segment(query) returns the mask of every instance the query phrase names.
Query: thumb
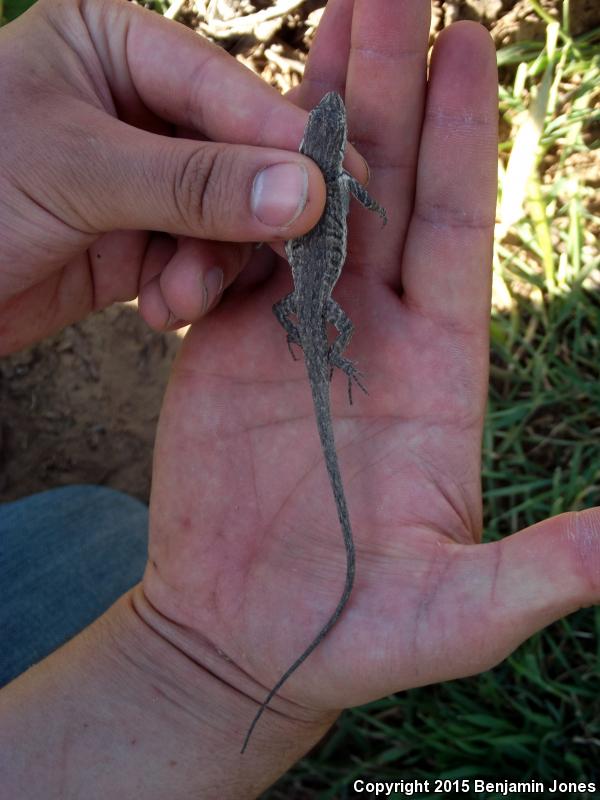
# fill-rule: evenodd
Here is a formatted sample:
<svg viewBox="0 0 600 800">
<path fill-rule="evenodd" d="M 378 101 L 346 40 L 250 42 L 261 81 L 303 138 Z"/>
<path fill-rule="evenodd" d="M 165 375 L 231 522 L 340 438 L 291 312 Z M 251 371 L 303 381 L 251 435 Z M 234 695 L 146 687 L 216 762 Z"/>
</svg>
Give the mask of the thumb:
<svg viewBox="0 0 600 800">
<path fill-rule="evenodd" d="M 472 615 L 468 626 L 470 641 L 465 649 L 464 663 L 457 666 L 456 676 L 472 674 L 494 666 L 531 635 L 552 622 L 585 606 L 593 605 L 600 600 L 600 506 L 585 511 L 565 513 L 546 520 L 500 541 L 472 548 L 461 559 L 463 607 L 468 606 Z"/>
<path fill-rule="evenodd" d="M 76 148 L 66 148 L 69 154 L 53 172 L 62 176 L 61 196 L 70 197 L 67 213 L 80 215 L 80 220 L 66 219 L 71 225 L 100 232 L 116 229 L 145 229 L 220 241 L 263 241 L 294 238 L 312 228 L 319 220 L 325 204 L 325 185 L 320 171 L 313 161 L 297 152 L 250 146 L 171 138 L 137 129 L 100 113 L 97 126 L 87 118 Z"/>
</svg>

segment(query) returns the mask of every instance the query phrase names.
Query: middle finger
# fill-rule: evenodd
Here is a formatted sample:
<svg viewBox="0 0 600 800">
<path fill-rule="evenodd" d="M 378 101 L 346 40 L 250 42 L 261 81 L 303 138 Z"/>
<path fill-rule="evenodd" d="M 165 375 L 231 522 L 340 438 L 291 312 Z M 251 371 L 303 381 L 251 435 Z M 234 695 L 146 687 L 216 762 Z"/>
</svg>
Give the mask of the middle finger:
<svg viewBox="0 0 600 800">
<path fill-rule="evenodd" d="M 350 140 L 367 159 L 372 175 L 369 192 L 387 211 L 389 223 L 383 235 L 375 235 L 380 224 L 375 215 L 361 213 L 351 225 L 350 252 L 355 269 L 362 272 L 364 265 L 370 264 L 369 275 L 399 288 L 400 282 L 399 262 L 412 208 L 415 176 L 426 88 L 426 66 L 431 4 L 422 0 L 355 0 L 346 92 Z"/>
</svg>

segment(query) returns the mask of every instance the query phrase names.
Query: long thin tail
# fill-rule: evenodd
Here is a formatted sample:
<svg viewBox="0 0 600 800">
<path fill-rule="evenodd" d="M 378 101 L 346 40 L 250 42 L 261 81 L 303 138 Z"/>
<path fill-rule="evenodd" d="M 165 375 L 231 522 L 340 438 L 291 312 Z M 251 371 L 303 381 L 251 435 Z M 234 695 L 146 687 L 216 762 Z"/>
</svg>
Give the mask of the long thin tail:
<svg viewBox="0 0 600 800">
<path fill-rule="evenodd" d="M 342 595 L 334 612 L 315 638 L 304 651 L 282 675 L 269 692 L 256 714 L 246 734 L 241 752 L 245 752 L 254 728 L 273 697 L 287 680 L 315 649 L 336 623 L 350 596 L 353 587 L 355 574 L 355 550 L 334 440 L 330 405 L 328 380 L 315 373 L 310 367 L 308 369 L 318 429 L 325 460 L 335 500 L 346 552 L 346 577 Z"/>
</svg>

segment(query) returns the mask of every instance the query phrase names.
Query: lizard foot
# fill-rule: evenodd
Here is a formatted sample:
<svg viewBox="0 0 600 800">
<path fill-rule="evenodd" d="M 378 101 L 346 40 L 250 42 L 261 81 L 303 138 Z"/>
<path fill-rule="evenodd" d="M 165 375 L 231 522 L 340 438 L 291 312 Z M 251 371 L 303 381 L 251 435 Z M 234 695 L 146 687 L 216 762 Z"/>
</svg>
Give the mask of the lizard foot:
<svg viewBox="0 0 600 800">
<path fill-rule="evenodd" d="M 334 367 L 337 367 L 348 376 L 348 392 L 349 404 L 353 405 L 352 394 L 352 382 L 354 381 L 365 394 L 369 393 L 361 381 L 362 374 L 351 360 L 339 356 L 333 357 L 331 362 L 332 366 L 332 373 Z"/>
<path fill-rule="evenodd" d="M 292 358 L 295 362 L 299 360 L 292 348 L 292 344 L 294 344 L 300 347 L 301 347 L 300 343 L 293 338 L 289 335 L 288 335 L 287 339 L 287 343 L 288 349 Z"/>
</svg>

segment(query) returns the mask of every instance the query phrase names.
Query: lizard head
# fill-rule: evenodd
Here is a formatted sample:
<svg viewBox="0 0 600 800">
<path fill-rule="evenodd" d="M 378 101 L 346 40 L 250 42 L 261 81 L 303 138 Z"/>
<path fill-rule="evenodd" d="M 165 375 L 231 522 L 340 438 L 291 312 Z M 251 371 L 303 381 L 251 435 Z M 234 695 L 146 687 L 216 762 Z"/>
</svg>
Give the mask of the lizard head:
<svg viewBox="0 0 600 800">
<path fill-rule="evenodd" d="M 346 113 L 343 101 L 338 92 L 329 92 L 310 113 L 300 148 L 300 152 L 314 160 L 320 168 L 326 180 L 336 180 L 340 174 L 345 151 L 347 131 L 346 126 Z"/>
</svg>

